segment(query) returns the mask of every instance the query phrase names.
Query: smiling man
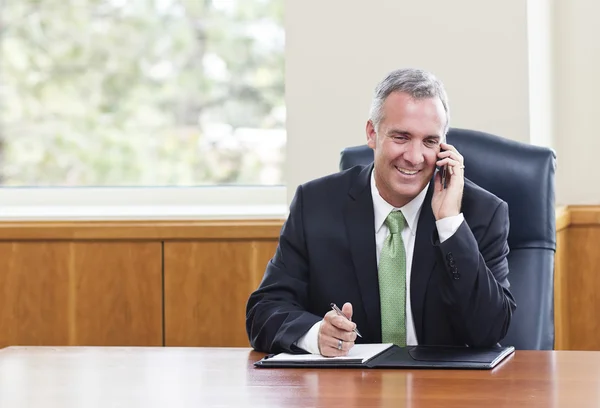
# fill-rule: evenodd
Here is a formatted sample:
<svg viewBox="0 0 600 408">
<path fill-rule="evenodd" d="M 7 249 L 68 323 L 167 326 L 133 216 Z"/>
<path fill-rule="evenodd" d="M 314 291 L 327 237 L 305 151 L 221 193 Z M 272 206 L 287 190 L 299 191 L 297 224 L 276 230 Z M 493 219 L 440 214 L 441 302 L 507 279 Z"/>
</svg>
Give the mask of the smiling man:
<svg viewBox="0 0 600 408">
<path fill-rule="evenodd" d="M 453 146 L 445 143 L 449 122 L 448 100 L 442 83 L 430 73 L 413 68 L 393 71 L 376 87 L 366 131 L 367 143 L 374 151 L 374 163 L 369 166 L 360 166 L 312 181 L 298 187 L 281 234 L 277 251 L 267 266 L 261 285 L 248 299 L 246 326 L 251 345 L 257 350 L 267 352 L 307 352 L 329 356 L 346 355 L 356 342 L 368 343 L 389 342 L 402 346 L 422 344 L 443 345 L 493 346 L 506 335 L 516 305 L 509 290 L 507 261 L 508 211 L 506 203 L 464 178 L 464 159 Z M 344 317 L 331 310 L 331 303 L 341 304 Z M 357 338 L 356 327 L 363 337 Z"/>
</svg>

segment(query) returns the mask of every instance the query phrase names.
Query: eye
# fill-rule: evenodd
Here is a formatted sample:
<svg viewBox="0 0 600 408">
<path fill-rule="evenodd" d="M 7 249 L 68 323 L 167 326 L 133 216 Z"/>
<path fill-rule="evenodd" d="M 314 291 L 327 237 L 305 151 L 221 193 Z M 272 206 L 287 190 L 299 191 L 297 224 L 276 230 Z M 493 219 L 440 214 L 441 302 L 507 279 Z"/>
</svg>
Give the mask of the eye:
<svg viewBox="0 0 600 408">
<path fill-rule="evenodd" d="M 431 147 L 437 145 L 437 140 L 433 139 L 428 139 L 425 141 L 426 145 Z"/>
</svg>

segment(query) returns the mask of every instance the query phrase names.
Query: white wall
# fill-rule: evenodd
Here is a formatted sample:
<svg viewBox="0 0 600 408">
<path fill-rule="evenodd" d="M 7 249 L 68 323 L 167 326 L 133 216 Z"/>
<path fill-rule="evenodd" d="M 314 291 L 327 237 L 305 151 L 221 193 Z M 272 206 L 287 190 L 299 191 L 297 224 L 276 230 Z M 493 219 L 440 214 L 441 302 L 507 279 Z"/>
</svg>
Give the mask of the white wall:
<svg viewBox="0 0 600 408">
<path fill-rule="evenodd" d="M 529 64 L 529 111 L 530 131 L 529 140 L 532 144 L 556 148 L 555 134 L 555 91 L 553 82 L 555 74 L 553 59 L 555 55 L 554 42 L 554 16 L 553 0 L 527 0 L 527 17 Z"/>
<path fill-rule="evenodd" d="M 555 17 L 555 62 L 556 76 L 555 80 L 556 100 L 556 144 L 558 159 L 557 184 L 559 203 L 564 204 L 600 204 L 600 33 L 600 25 L 597 20 L 600 13 L 600 2 L 596 0 L 556 0 Z"/>
<path fill-rule="evenodd" d="M 337 171 L 339 152 L 345 146 L 365 143 L 364 126 L 374 85 L 390 70 L 405 66 L 421 67 L 433 71 L 446 83 L 452 112 L 451 125 L 489 131 L 515 140 L 552 147 L 557 151 L 557 204 L 600 204 L 600 179 L 598 175 L 600 143 L 600 25 L 596 21 L 600 11 L 600 0 L 518 0 L 496 1 L 464 0 L 434 0 L 414 1 L 386 0 L 353 1 L 343 0 L 286 0 L 286 92 L 288 115 L 288 156 L 286 167 L 289 202 L 297 185 L 310 179 Z"/>
<path fill-rule="evenodd" d="M 410 1 L 388 0 L 352 1 L 344 0 L 286 0 L 286 90 L 288 141 L 286 168 L 289 202 L 297 185 L 310 179 L 337 171 L 339 152 L 343 147 L 365 143 L 365 125 L 373 89 L 389 70 L 407 66 L 423 68 L 434 72 L 445 84 L 450 98 L 451 126 L 483 130 L 526 142 L 530 142 L 527 3 L 521 0 L 488 1 L 472 0 L 430 0 Z"/>
</svg>

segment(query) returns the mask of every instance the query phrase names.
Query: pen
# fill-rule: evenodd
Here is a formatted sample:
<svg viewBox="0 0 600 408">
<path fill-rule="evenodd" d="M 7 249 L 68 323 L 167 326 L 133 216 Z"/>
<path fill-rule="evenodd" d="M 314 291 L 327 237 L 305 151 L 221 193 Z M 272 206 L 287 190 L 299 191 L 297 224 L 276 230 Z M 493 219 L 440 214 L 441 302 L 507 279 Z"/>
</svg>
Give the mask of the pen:
<svg viewBox="0 0 600 408">
<path fill-rule="evenodd" d="M 338 315 L 343 317 L 349 320 L 343 313 L 335 303 L 331 303 L 330 305 L 332 308 Z M 362 338 L 362 336 L 359 332 L 357 328 L 356 327 L 353 331 L 360 337 Z"/>
</svg>

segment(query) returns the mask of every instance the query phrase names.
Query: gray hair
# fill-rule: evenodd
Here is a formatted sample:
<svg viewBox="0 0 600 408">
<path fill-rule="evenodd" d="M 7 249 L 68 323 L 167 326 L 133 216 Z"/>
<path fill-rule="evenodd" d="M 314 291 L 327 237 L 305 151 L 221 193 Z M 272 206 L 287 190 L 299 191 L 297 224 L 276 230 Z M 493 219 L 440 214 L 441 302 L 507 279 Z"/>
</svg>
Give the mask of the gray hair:
<svg viewBox="0 0 600 408">
<path fill-rule="evenodd" d="M 376 130 L 383 117 L 383 106 L 384 102 L 389 95 L 394 92 L 401 92 L 409 94 L 413 99 L 419 99 L 439 97 L 443 105 L 446 115 L 446 125 L 444 131 L 444 135 L 447 133 L 450 121 L 448 98 L 442 82 L 436 78 L 433 74 L 423 70 L 410 68 L 394 70 L 376 86 L 370 112 L 370 118 Z"/>
</svg>

